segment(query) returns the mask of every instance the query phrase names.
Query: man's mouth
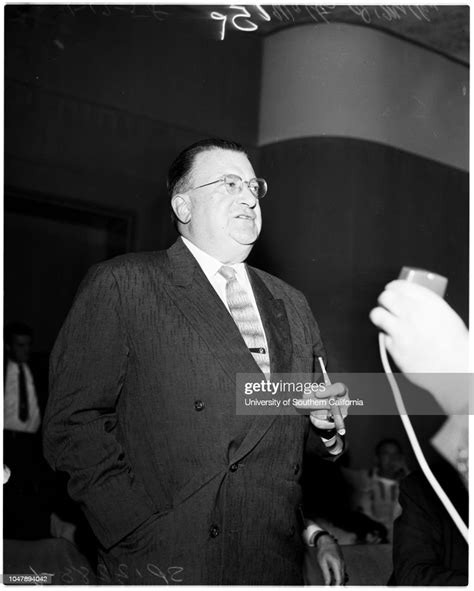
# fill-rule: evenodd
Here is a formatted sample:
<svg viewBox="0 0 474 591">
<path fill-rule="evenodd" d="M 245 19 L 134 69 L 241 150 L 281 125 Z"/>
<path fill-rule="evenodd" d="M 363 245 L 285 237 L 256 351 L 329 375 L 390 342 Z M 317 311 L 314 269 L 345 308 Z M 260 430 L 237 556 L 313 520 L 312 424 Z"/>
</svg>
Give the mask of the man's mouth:
<svg viewBox="0 0 474 591">
<path fill-rule="evenodd" d="M 236 216 L 237 219 L 254 220 L 255 218 L 255 216 L 248 215 L 244 214 L 241 214 Z"/>
</svg>

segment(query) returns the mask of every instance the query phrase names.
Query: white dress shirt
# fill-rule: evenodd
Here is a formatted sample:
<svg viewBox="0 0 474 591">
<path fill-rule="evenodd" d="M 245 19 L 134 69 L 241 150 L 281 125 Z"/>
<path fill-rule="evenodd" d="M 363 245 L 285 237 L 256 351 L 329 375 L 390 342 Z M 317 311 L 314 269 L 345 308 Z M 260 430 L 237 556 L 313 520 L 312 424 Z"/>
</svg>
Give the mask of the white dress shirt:
<svg viewBox="0 0 474 591">
<path fill-rule="evenodd" d="M 226 296 L 226 287 L 227 281 L 218 271 L 224 264 L 213 257 L 182 236 L 182 240 L 197 261 L 210 283 L 229 312 L 230 312 Z M 237 279 L 241 287 L 245 290 L 251 301 L 257 314 L 261 330 L 265 340 L 265 346 L 268 353 L 268 344 L 258 308 L 247 271 L 244 263 L 239 263 L 235 264 L 225 264 L 235 270 Z"/>
<path fill-rule="evenodd" d="M 4 429 L 7 430 L 34 433 L 38 431 L 41 420 L 33 377 L 27 363 L 23 364 L 24 369 L 28 403 L 28 419 L 24 422 L 19 419 L 19 364 L 10 360 L 7 363 L 5 383 L 4 414 Z"/>
</svg>

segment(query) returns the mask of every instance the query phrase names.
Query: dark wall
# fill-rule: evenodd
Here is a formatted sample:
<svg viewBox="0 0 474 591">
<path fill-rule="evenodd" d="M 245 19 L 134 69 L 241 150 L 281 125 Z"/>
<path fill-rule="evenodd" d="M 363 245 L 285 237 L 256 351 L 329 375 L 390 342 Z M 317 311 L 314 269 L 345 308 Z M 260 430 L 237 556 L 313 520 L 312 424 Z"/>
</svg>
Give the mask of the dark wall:
<svg viewBox="0 0 474 591">
<path fill-rule="evenodd" d="M 368 315 L 384 285 L 397 277 L 402 265 L 421 267 L 449 277 L 447 300 L 468 322 L 469 181 L 467 174 L 435 162 L 375 143 L 348 139 L 319 137 L 283 142 L 263 147 L 260 152 L 260 173 L 268 180 L 269 192 L 263 203 L 264 226 L 260 239 L 252 254 L 253 262 L 302 290 L 307 297 L 320 326 L 329 353 L 329 369 L 333 371 L 362 372 L 382 372 L 378 349 L 377 332 L 368 319 Z M 354 457 L 367 458 L 370 450 L 366 443 L 390 436 L 405 440 L 397 416 L 375 420 L 371 417 L 351 418 L 351 447 Z M 415 418 L 421 440 L 426 440 L 440 422 L 440 417 L 431 417 L 426 420 Z"/>
<path fill-rule="evenodd" d="M 162 21 L 138 10 L 113 11 L 107 16 L 98 8 L 71 9 L 66 6 L 19 8 L 7 5 L 5 31 L 5 183 L 16 195 L 40 193 L 42 199 L 64 200 L 68 208 L 89 204 L 92 217 L 94 208 L 133 216 L 133 234 L 126 250 L 151 250 L 167 247 L 176 235 L 169 218 L 165 179 L 169 164 L 179 151 L 196 140 L 214 135 L 233 138 L 252 148 L 256 143 L 260 74 L 261 41 L 252 35 L 228 35 L 224 44 L 215 37 L 215 22 L 200 22 L 177 7 L 165 7 L 171 15 Z M 70 301 L 57 305 L 46 286 L 50 273 L 36 273 L 35 285 L 26 285 L 24 277 L 24 256 L 18 250 L 21 234 L 30 232 L 31 219 L 6 216 L 6 236 L 16 235 L 16 242 L 6 249 L 5 319 L 21 318 L 41 328 L 36 340 L 36 347 L 46 351 L 51 347 Z M 70 266 L 78 271 L 61 278 L 70 283 L 67 293 L 75 292 L 85 268 L 104 257 L 97 248 L 87 222 L 82 231 L 59 238 L 53 223 L 44 216 L 34 231 L 52 235 L 44 240 L 35 240 L 35 261 L 42 261 L 48 269 L 57 268 L 64 241 L 70 241 L 68 250 L 77 254 Z M 18 298 L 17 294 L 28 287 L 35 296 Z M 40 315 L 48 319 L 47 335 Z M 22 245 L 27 250 L 31 238 Z M 80 238 L 80 244 L 74 245 L 75 237 Z"/>
<path fill-rule="evenodd" d="M 447 301 L 468 321 L 468 220 L 469 192 L 468 175 L 455 169 L 388 147 L 368 142 L 339 138 L 311 138 L 284 142 L 263 147 L 260 152 L 260 173 L 268 179 L 269 192 L 263 203 L 264 226 L 260 240 L 252 254 L 253 260 L 303 291 L 308 297 L 330 349 L 333 371 L 376 371 L 379 367 L 375 333 L 368 321 L 368 314 L 385 283 L 396 278 L 402 265 L 426 268 L 447 276 L 449 280 Z"/>
</svg>

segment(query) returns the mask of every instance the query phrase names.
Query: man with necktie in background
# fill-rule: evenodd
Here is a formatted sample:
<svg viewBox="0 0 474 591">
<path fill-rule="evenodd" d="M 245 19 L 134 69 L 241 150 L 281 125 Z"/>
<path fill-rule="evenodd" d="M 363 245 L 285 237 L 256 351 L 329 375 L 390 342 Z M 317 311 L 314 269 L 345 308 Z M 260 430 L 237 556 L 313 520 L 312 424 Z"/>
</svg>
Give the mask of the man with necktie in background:
<svg viewBox="0 0 474 591">
<path fill-rule="evenodd" d="M 33 434 L 38 431 L 41 421 L 41 415 L 39 407 L 34 378 L 28 363 L 30 359 L 32 336 L 32 329 L 23 323 L 10 323 L 5 326 L 5 350 L 6 354 L 5 373 L 4 430 Z"/>
<path fill-rule="evenodd" d="M 319 373 L 317 357 L 326 357 L 318 328 L 304 295 L 275 277 L 244 264 L 261 230 L 260 201 L 268 190 L 265 181 L 257 178 L 243 148 L 236 143 L 214 139 L 204 140 L 184 150 L 171 165 L 167 182 L 179 238 L 167 251 L 124 255 L 93 267 L 82 284 L 69 315 L 59 335 L 51 357 L 51 388 L 44 429 L 45 454 L 52 466 L 69 474 L 69 494 L 80 503 L 100 544 L 99 580 L 103 582 L 209 584 L 302 584 L 301 498 L 300 481 L 303 452 L 311 448 L 333 460 L 344 446 L 326 410 L 292 416 L 244 416 L 236 414 L 236 374 Z M 345 399 L 348 395 L 344 384 L 333 384 L 321 396 Z"/>
<path fill-rule="evenodd" d="M 4 332 L 5 359 L 4 364 L 4 463 L 11 472 L 11 478 L 4 491 L 4 537 L 26 539 L 44 537 L 49 534 L 49 513 L 43 512 L 39 496 L 42 458 L 40 433 L 41 415 L 39 398 L 45 387 L 39 370 L 33 371 L 30 360 L 33 335 L 32 329 L 24 323 L 14 322 L 5 325 Z"/>
</svg>

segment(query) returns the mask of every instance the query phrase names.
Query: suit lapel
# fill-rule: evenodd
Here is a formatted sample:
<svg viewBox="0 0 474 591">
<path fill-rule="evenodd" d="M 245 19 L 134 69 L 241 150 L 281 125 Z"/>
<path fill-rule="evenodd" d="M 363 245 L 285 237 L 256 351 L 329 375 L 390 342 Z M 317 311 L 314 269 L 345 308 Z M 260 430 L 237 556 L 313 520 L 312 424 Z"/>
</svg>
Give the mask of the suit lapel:
<svg viewBox="0 0 474 591">
<path fill-rule="evenodd" d="M 180 238 L 168 251 L 168 255 L 171 267 L 171 281 L 165 287 L 175 303 L 207 345 L 214 358 L 218 361 L 231 380 L 234 385 L 236 373 L 258 373 L 260 369 L 245 344 L 240 332 L 230 314 L 210 283 L 199 265 Z"/>
<path fill-rule="evenodd" d="M 283 301 L 274 297 L 266 286 L 264 282 L 253 268 L 247 266 L 248 273 L 266 335 L 269 349 L 271 369 L 271 373 L 287 373 L 291 371 L 292 344 L 289 324 Z"/>
<path fill-rule="evenodd" d="M 164 286 L 174 302 L 205 342 L 216 360 L 224 370 L 235 388 L 237 373 L 257 374 L 261 371 L 247 347 L 234 321 L 195 259 L 180 238 L 168 251 L 171 271 L 170 282 Z M 285 373 L 291 371 L 291 357 L 292 345 L 288 320 L 283 302 L 273 296 L 263 281 L 254 269 L 247 267 L 253 290 L 268 342 L 272 372 Z M 269 429 L 276 417 L 269 415 L 259 415 L 254 417 L 244 416 L 238 417 L 235 426 L 245 429 L 241 442 L 232 453 L 231 461 L 237 461 L 251 451 L 258 443 Z"/>
</svg>

